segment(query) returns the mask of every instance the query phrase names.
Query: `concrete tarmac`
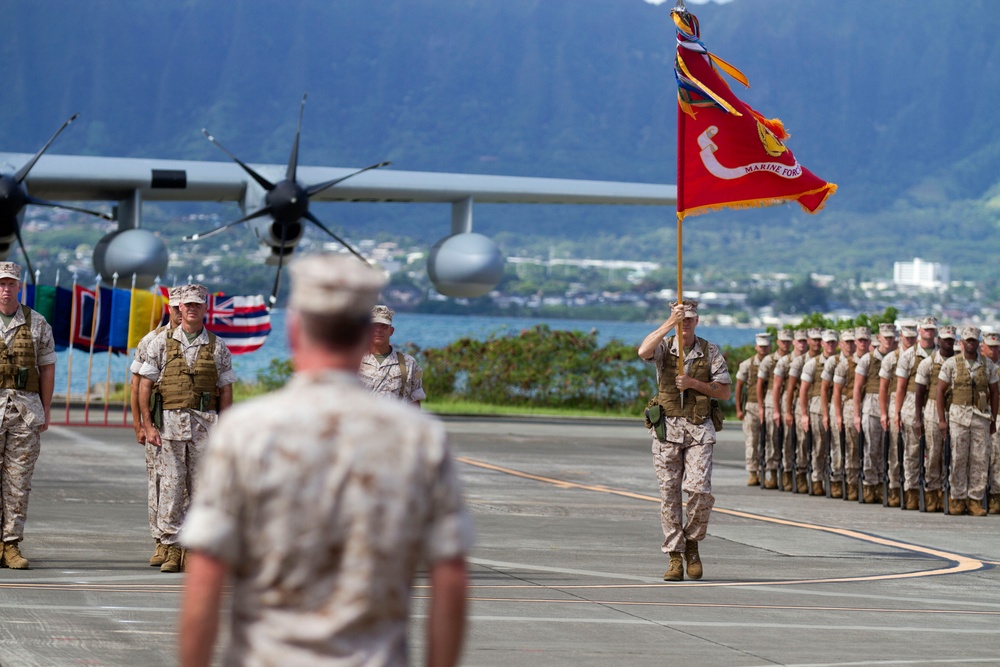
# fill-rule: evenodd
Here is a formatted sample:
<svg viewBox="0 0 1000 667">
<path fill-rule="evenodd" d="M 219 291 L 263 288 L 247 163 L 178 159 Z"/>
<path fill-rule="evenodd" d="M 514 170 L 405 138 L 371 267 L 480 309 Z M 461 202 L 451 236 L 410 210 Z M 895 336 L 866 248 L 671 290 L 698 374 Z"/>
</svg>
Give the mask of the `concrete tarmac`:
<svg viewBox="0 0 1000 667">
<path fill-rule="evenodd" d="M 471 557 L 470 624 L 463 664 L 489 666 L 669 665 L 802 666 L 907 665 L 1000 665 L 1000 517 L 947 517 L 746 487 L 741 433 L 736 423 L 727 423 L 716 449 L 713 482 L 716 506 L 702 552 L 704 579 L 665 584 L 657 489 L 647 434 L 638 421 L 528 419 L 448 418 L 447 423 L 477 530 L 477 544 Z M 177 617 L 183 575 L 162 574 L 146 564 L 153 547 L 147 524 L 144 456 L 130 428 L 54 427 L 45 435 L 34 479 L 23 551 L 33 569 L 25 571 L 0 570 L 0 663 L 5 667 L 24 665 L 176 665 Z M 412 643 L 414 662 L 421 665 L 427 584 L 421 578 L 415 591 Z"/>
</svg>

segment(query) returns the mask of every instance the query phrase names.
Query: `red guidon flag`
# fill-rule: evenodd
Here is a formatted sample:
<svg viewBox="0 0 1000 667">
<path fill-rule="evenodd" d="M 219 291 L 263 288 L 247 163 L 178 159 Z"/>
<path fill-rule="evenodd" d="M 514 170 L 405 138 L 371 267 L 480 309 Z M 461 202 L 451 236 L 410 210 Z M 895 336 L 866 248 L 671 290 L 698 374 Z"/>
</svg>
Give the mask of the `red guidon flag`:
<svg viewBox="0 0 1000 667">
<path fill-rule="evenodd" d="M 742 208 L 766 206 L 795 200 L 810 213 L 818 211 L 838 187 L 821 179 L 799 164 L 784 142 L 789 136 L 779 119 L 767 119 L 737 97 L 719 73 L 719 68 L 748 87 L 748 81 L 739 70 L 709 52 L 700 40 L 700 30 L 696 17 L 685 10 L 675 8 L 671 14 L 677 28 L 675 71 L 678 84 L 678 193 L 677 210 L 680 218 L 722 208 Z"/>
</svg>

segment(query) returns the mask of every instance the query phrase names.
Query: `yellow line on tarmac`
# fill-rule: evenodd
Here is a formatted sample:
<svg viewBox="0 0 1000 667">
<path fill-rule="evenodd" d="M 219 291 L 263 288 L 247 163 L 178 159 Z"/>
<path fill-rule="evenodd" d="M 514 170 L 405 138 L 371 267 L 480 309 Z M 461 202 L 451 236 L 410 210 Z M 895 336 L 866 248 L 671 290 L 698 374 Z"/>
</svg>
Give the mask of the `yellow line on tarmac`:
<svg viewBox="0 0 1000 667">
<path fill-rule="evenodd" d="M 803 584 L 894 580 L 977 571 L 988 565 L 974 558 L 941 550 L 908 543 L 858 531 L 772 517 L 736 510 L 714 507 L 713 511 L 732 516 L 786 526 L 818 531 L 929 556 L 948 561 L 948 565 L 936 569 L 862 576 L 788 580 L 724 582 L 671 582 L 669 586 L 726 586 Z M 591 491 L 651 502 L 659 503 L 661 498 L 612 488 L 602 485 L 589 485 L 532 474 L 465 457 L 456 457 L 457 460 L 468 465 L 501 473 L 553 485 L 559 488 Z M 603 588 L 617 588 L 658 587 L 664 584 L 619 584 L 599 586 Z M 594 586 L 560 586 L 558 588 L 591 588 Z"/>
</svg>

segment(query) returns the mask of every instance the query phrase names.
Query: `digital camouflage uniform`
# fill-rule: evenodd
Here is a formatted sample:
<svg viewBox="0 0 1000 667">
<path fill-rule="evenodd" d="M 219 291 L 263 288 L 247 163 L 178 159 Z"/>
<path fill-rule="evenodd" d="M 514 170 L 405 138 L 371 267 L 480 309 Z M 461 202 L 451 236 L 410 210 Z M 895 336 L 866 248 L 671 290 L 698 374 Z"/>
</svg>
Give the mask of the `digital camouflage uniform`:
<svg viewBox="0 0 1000 667">
<path fill-rule="evenodd" d="M 836 364 L 836 355 L 828 355 L 822 354 L 809 358 L 802 367 L 800 382 L 800 391 L 809 391 L 808 405 L 810 424 L 810 431 L 812 435 L 812 464 L 811 481 L 814 485 L 823 481 L 829 444 L 829 431 L 823 428 L 821 399 L 822 375 L 828 362 Z"/>
<path fill-rule="evenodd" d="M 925 488 L 929 491 L 937 491 L 942 489 L 942 451 L 944 437 L 939 428 L 936 400 L 940 369 L 946 359 L 941 355 L 940 351 L 936 350 L 931 356 L 923 359 L 918 366 L 915 382 L 927 388 L 926 399 L 923 412 L 923 428 L 926 446 L 925 457 Z"/>
<path fill-rule="evenodd" d="M 859 464 L 857 432 L 854 427 L 854 413 L 853 386 L 856 366 L 860 358 L 856 354 L 848 357 L 841 354 L 833 373 L 833 384 L 840 386 L 840 410 L 845 446 L 845 450 L 842 457 L 838 432 L 834 450 L 832 479 L 842 480 L 848 485 L 857 485 L 859 477 Z M 836 431 L 836 421 L 831 414 L 831 428 Z"/>
<path fill-rule="evenodd" d="M 888 380 L 888 412 L 889 432 L 888 469 L 889 489 L 898 491 L 900 487 L 901 468 L 899 458 L 898 445 L 899 431 L 896 426 L 895 418 L 896 402 L 896 377 L 895 373 L 901 348 L 897 348 L 886 354 L 882 361 L 879 373 L 880 380 Z"/>
<path fill-rule="evenodd" d="M 793 400 L 792 405 L 793 425 L 789 426 L 784 421 L 789 413 L 786 402 L 786 398 L 788 391 L 788 378 L 792 376 L 793 366 L 798 366 L 794 376 L 798 378 L 807 353 L 798 354 L 793 351 L 776 361 L 772 375 L 772 383 L 781 382 L 781 393 L 777 407 L 783 422 L 782 432 L 783 438 L 780 446 L 783 472 L 794 477 L 793 462 L 793 450 L 801 440 L 796 435 L 798 429 L 797 410 L 798 402 Z M 796 463 L 802 463 L 804 459 L 796 456 Z M 792 490 L 784 488 L 784 481 L 783 479 L 783 490 Z"/>
<path fill-rule="evenodd" d="M 801 385 L 796 385 L 796 395 L 791 396 L 791 406 L 794 418 L 795 432 L 795 469 L 796 475 L 805 475 L 808 469 L 808 441 L 806 432 L 802 426 L 801 419 L 803 414 L 797 392 L 801 390 Z M 786 379 L 795 378 L 800 384 L 802 379 L 802 370 L 808 360 L 812 358 L 808 352 L 792 358 L 789 365 Z"/>
<path fill-rule="evenodd" d="M 270 395 L 237 405 L 225 413 L 210 437 L 201 478 L 182 535 L 184 545 L 228 563 L 233 577 L 231 636 L 225 664 L 394 666 L 410 664 L 407 643 L 407 620 L 412 582 L 418 567 L 466 555 L 472 546 L 471 521 L 464 507 L 442 424 L 409 405 L 373 398 L 352 373 L 329 371 L 296 374 L 286 387 Z"/>
<path fill-rule="evenodd" d="M 756 382 L 761 362 L 755 350 L 753 355 L 739 364 L 736 377 L 737 382 L 745 383 L 746 394 L 744 405 L 744 417 L 742 421 L 742 428 L 745 444 L 745 467 L 748 472 L 759 472 L 760 464 L 760 428 L 761 422 L 760 407 L 757 402 L 756 389 Z M 742 400 L 737 395 L 736 400 Z"/>
<path fill-rule="evenodd" d="M 855 376 L 861 378 L 864 383 L 862 394 L 861 420 L 865 443 L 863 476 L 865 486 L 879 487 L 884 477 L 885 463 L 883 441 L 883 430 L 881 426 L 878 387 L 880 369 L 885 356 L 878 348 L 874 348 L 860 358 L 855 369 Z"/>
<path fill-rule="evenodd" d="M 422 387 L 422 371 L 414 358 L 407 354 L 402 354 L 405 362 L 405 387 L 402 386 L 403 375 L 398 358 L 399 353 L 391 346 L 389 353 L 380 364 L 374 354 L 366 353 L 362 361 L 359 373 L 359 377 L 364 385 L 370 388 L 373 394 L 390 396 L 416 402 L 426 399 L 426 395 Z"/>
<path fill-rule="evenodd" d="M 783 356 L 788 357 L 791 353 L 782 356 L 777 350 L 765 356 L 759 365 L 757 379 L 762 386 L 764 398 L 764 405 L 760 409 L 760 419 L 765 422 L 765 441 L 764 448 L 765 466 L 767 474 L 777 473 L 781 454 L 779 450 L 781 445 L 778 441 L 779 434 L 779 426 L 775 424 L 772 418 L 774 411 L 773 383 L 774 371 L 780 360 Z M 787 430 L 782 428 L 781 431 Z"/>
<path fill-rule="evenodd" d="M 39 393 L 11 388 L 1 388 L 0 394 L 0 488 L 2 499 L 2 538 L 4 543 L 23 541 L 28 502 L 34 468 L 40 452 L 40 429 L 45 423 L 44 408 Z M 34 349 L 37 368 L 55 364 L 56 358 L 52 329 L 41 314 L 30 309 L 30 334 Z M 24 307 L 19 306 L 8 325 L 0 321 L 0 331 L 5 349 L 10 349 L 18 329 L 26 324 Z"/>
<path fill-rule="evenodd" d="M 155 473 L 159 481 L 159 499 L 157 515 L 157 526 L 162 544 L 178 545 L 178 534 L 184 519 L 206 437 L 218 418 L 218 412 L 185 409 L 163 409 L 163 428 L 159 430 L 162 445 L 156 458 Z M 140 375 L 156 383 L 160 380 L 166 357 L 168 328 L 149 340 L 146 359 L 140 369 Z M 216 337 L 213 357 L 218 375 L 216 387 L 224 387 L 235 382 L 236 376 L 232 369 L 231 354 L 224 342 Z M 189 343 L 181 326 L 172 330 L 172 338 L 180 344 L 180 349 L 189 367 L 193 365 L 201 347 L 210 344 L 208 332 L 205 328 Z"/>
<path fill-rule="evenodd" d="M 662 553 L 683 552 L 688 540 L 696 542 L 704 540 L 714 501 L 711 482 L 713 449 L 716 441 L 716 430 L 710 418 L 698 425 L 683 417 L 665 417 L 665 441 L 659 441 L 652 430 L 652 449 L 654 469 L 658 478 L 661 500 L 661 520 L 664 537 Z M 699 338 L 690 352 L 685 352 L 684 367 L 687 375 L 695 360 L 707 356 L 709 365 L 710 381 L 731 385 L 731 379 L 724 359 L 717 345 L 707 342 L 707 351 L 703 349 Z M 676 337 L 661 340 L 649 362 L 655 365 L 658 385 L 666 364 L 678 364 Z M 687 524 L 683 522 L 682 491 L 687 492 Z M 689 389 L 687 395 L 694 394 Z"/>
<path fill-rule="evenodd" d="M 920 363 L 929 358 L 937 351 L 933 348 L 925 349 L 918 344 L 903 352 L 896 365 L 896 378 L 904 381 L 906 389 L 904 401 L 899 411 L 904 445 L 903 474 L 904 491 L 919 491 L 920 457 L 919 437 L 916 431 L 916 378 Z M 890 383 L 890 390 L 895 394 L 897 385 Z M 891 417 L 895 419 L 895 413 L 891 413 Z"/>
<path fill-rule="evenodd" d="M 948 413 L 948 419 L 951 450 L 950 498 L 957 500 L 968 500 L 972 502 L 981 502 L 986 489 L 988 470 L 988 452 L 991 445 L 990 423 L 992 418 L 988 404 L 985 410 L 973 404 L 963 404 L 955 395 Z M 965 359 L 963 353 L 959 352 L 942 364 L 938 380 L 951 386 L 959 374 L 971 373 L 975 377 L 985 379 L 987 385 L 997 384 L 998 380 L 997 365 L 981 354 L 971 362 Z"/>
<path fill-rule="evenodd" d="M 147 475 L 147 495 L 148 517 L 151 535 L 155 541 L 159 541 L 161 535 L 158 527 L 157 518 L 159 495 L 159 481 L 156 471 L 156 459 L 160 448 L 148 442 L 145 445 L 145 459 Z M 146 360 L 149 343 L 155 336 L 168 327 L 159 327 L 145 335 L 137 345 L 133 361 L 130 367 L 130 373 L 139 374 L 143 364 Z"/>
</svg>

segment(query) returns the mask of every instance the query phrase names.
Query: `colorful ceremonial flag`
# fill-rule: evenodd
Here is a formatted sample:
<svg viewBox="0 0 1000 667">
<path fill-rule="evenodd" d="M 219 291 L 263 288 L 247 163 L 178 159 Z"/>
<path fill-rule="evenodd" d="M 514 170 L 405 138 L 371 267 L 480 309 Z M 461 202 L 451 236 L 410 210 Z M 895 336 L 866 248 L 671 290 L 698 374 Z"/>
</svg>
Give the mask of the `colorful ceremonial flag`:
<svg viewBox="0 0 1000 667">
<path fill-rule="evenodd" d="M 789 136 L 780 120 L 767 119 L 738 98 L 718 72 L 718 67 L 748 87 L 747 79 L 736 68 L 710 53 L 700 40 L 700 28 L 696 17 L 685 10 L 676 9 L 671 13 L 677 28 L 675 71 L 678 84 L 678 195 L 677 210 L 679 218 L 724 208 L 743 208 L 765 206 L 795 200 L 810 213 L 817 212 L 838 187 L 821 179 L 799 164 L 784 142 Z"/>
<path fill-rule="evenodd" d="M 128 348 L 135 348 L 143 337 L 150 331 L 160 325 L 168 301 L 162 293 L 155 293 L 144 290 L 134 290 L 131 294 L 131 305 L 128 322 Z"/>
<path fill-rule="evenodd" d="M 222 339 L 233 354 L 242 354 L 254 351 L 262 346 L 271 330 L 269 313 L 263 296 L 226 296 L 222 294 L 209 295 L 208 306 L 205 318 L 206 328 Z"/>
<path fill-rule="evenodd" d="M 110 347 L 113 352 L 122 353 L 127 352 L 129 317 L 128 313 L 129 299 L 129 292 L 125 290 L 101 287 L 99 293 L 80 285 L 75 285 L 74 297 L 76 301 L 74 312 L 75 316 L 72 328 L 72 345 L 78 349 L 100 351 L 107 351 Z"/>
</svg>

